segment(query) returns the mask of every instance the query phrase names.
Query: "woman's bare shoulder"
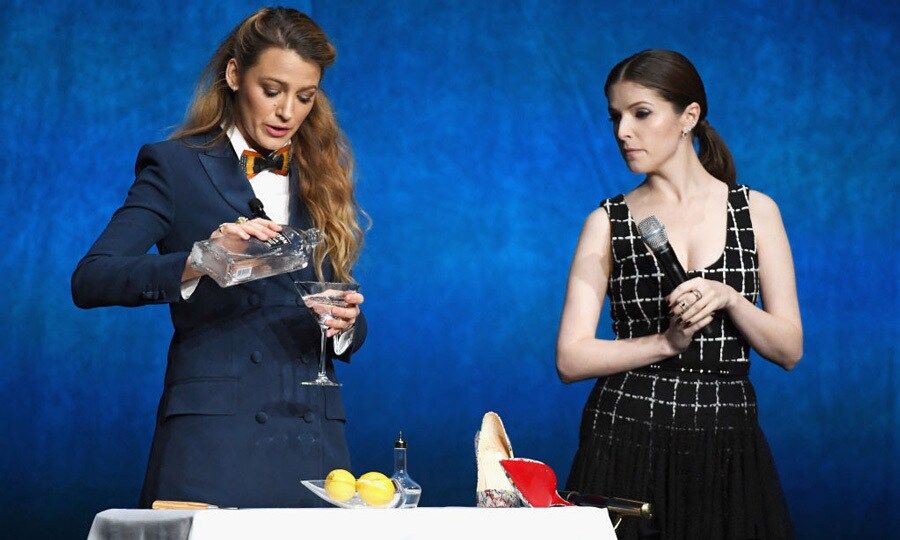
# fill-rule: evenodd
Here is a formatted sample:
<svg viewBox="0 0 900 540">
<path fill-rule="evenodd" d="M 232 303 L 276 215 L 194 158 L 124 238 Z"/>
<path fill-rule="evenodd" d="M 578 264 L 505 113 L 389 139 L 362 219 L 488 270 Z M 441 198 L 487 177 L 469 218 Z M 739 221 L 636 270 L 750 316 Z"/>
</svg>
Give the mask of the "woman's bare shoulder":
<svg viewBox="0 0 900 540">
<path fill-rule="evenodd" d="M 781 218 L 779 208 L 776 202 L 769 196 L 757 190 L 749 189 L 749 205 L 751 218 L 755 224 L 764 225 L 776 221 L 780 222 Z"/>
<path fill-rule="evenodd" d="M 609 236 L 611 228 L 610 218 L 606 208 L 604 205 L 600 205 L 589 214 L 586 217 L 583 228 L 583 232 L 592 235 L 598 235 Z"/>
</svg>

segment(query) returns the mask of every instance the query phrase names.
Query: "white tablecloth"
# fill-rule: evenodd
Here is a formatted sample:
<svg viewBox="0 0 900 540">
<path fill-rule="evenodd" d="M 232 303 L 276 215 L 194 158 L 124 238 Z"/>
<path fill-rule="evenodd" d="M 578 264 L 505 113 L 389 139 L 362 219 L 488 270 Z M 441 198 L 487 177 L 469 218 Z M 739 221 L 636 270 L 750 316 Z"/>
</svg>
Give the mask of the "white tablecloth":
<svg viewBox="0 0 900 540">
<path fill-rule="evenodd" d="M 240 538 L 279 539 L 322 539 L 408 540 L 419 539 L 454 540 L 555 539 L 578 540 L 616 539 L 607 510 L 589 507 L 489 509 L 456 507 L 430 508 L 411 509 L 265 509 L 184 511 L 162 510 L 109 510 L 99 513 L 94 521 L 89 539 L 124 538 L 187 538 L 197 540 Z M 166 532 L 165 521 L 170 515 L 172 527 Z M 185 537 L 185 518 L 190 519 Z M 142 529 L 149 525 L 153 530 Z"/>
</svg>

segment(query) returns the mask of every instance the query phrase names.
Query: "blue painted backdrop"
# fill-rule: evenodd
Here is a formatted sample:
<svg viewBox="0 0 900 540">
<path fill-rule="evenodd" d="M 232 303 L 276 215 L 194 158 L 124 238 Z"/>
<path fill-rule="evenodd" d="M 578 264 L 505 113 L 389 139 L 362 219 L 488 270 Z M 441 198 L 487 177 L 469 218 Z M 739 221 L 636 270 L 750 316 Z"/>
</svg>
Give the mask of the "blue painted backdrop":
<svg viewBox="0 0 900 540">
<path fill-rule="evenodd" d="M 798 529 L 804 537 L 883 536 L 898 525 L 900 382 L 895 356 L 898 325 L 896 188 L 898 135 L 897 6 L 896 2 L 758 1 L 717 2 L 301 2 L 339 47 L 339 60 L 324 82 L 357 154 L 359 200 L 375 221 L 358 269 L 370 322 L 369 340 L 352 365 L 343 367 L 355 472 L 391 468 L 390 442 L 401 428 L 409 439 L 411 472 L 424 486 L 425 505 L 472 505 L 475 475 L 471 438 L 485 410 L 501 412 L 518 454 L 547 461 L 564 477 L 575 449 L 580 410 L 591 383 L 563 386 L 554 375 L 554 342 L 568 266 L 582 220 L 602 198 L 627 190 L 638 181 L 621 163 L 607 124 L 602 84 L 609 68 L 622 57 L 648 47 L 675 48 L 694 60 L 708 86 L 711 121 L 731 146 L 742 182 L 769 194 L 780 204 L 794 250 L 806 336 L 805 360 L 790 374 L 758 359 L 751 374 L 759 392 L 761 421 L 770 440 Z M 0 20 L 0 141 L 0 210 L 7 232 L 0 263 L 7 285 L 0 288 L 2 431 L 0 511 L 5 528 L 23 535 L 84 536 L 96 511 L 135 504 L 146 461 L 170 329 L 166 308 L 77 310 L 69 300 L 69 276 L 75 264 L 124 198 L 139 145 L 166 137 L 182 117 L 199 71 L 229 29 L 259 6 L 236 0 L 194 4 L 97 1 L 87 7 L 60 0 L 36 4 L 12 0 Z M 599 334 L 611 335 L 606 313 Z"/>
</svg>

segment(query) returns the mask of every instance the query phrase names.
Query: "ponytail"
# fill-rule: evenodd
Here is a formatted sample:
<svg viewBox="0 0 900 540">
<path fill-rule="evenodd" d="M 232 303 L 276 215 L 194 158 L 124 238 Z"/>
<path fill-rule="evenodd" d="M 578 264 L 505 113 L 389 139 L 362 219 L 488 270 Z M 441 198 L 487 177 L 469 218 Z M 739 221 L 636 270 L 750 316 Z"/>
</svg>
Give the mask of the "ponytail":
<svg viewBox="0 0 900 540">
<path fill-rule="evenodd" d="M 697 103 L 700 107 L 701 113 L 700 122 L 693 128 L 693 136 L 699 141 L 699 159 L 704 168 L 712 175 L 732 187 L 736 185 L 736 172 L 733 158 L 724 141 L 710 125 L 706 118 L 708 110 L 706 94 L 702 79 L 693 64 L 683 55 L 675 51 L 660 49 L 648 49 L 635 54 L 621 61 L 613 67 L 607 77 L 604 90 L 608 100 L 612 85 L 626 80 L 657 91 L 661 97 L 672 104 L 676 114 L 681 114 L 691 103 Z"/>
<path fill-rule="evenodd" d="M 714 177 L 721 180 L 731 187 L 736 186 L 736 171 L 733 158 L 727 146 L 722 138 L 712 127 L 706 119 L 699 122 L 693 132 L 699 141 L 699 159 L 704 168 Z"/>
</svg>

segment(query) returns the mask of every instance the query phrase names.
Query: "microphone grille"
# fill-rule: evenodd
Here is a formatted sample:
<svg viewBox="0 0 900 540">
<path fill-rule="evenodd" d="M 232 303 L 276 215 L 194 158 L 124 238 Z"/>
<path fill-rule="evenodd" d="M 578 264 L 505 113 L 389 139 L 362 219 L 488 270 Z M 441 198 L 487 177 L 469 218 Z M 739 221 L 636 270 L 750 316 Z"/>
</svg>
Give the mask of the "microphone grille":
<svg viewBox="0 0 900 540">
<path fill-rule="evenodd" d="M 650 215 L 639 223 L 637 227 L 644 241 L 651 249 L 656 250 L 665 245 L 668 241 L 666 231 L 664 226 L 654 215 Z"/>
</svg>

